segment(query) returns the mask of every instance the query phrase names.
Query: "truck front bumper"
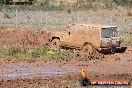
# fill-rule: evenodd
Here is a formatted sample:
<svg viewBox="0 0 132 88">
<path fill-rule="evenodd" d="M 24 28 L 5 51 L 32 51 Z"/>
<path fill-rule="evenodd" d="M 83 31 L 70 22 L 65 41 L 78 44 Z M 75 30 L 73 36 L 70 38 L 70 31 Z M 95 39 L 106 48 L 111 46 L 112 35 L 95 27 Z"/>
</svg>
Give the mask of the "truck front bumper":
<svg viewBox="0 0 132 88">
<path fill-rule="evenodd" d="M 122 53 L 126 51 L 127 47 L 117 47 L 113 48 L 100 48 L 100 52 L 105 52 L 103 53 L 111 52 L 118 53 Z"/>
</svg>

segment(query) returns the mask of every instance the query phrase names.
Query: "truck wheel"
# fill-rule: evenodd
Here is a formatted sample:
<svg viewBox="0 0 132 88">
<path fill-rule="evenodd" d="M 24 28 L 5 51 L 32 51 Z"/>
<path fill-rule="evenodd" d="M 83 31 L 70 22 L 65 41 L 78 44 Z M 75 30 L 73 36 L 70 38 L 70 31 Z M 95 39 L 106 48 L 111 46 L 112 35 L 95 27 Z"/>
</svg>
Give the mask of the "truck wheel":
<svg viewBox="0 0 132 88">
<path fill-rule="evenodd" d="M 56 38 L 57 39 L 53 39 L 51 43 L 51 48 L 56 49 L 60 49 L 60 40 Z"/>
<path fill-rule="evenodd" d="M 94 50 L 92 46 L 93 45 L 87 44 L 85 44 L 82 49 L 83 52 L 89 53 L 89 54 L 94 52 Z"/>
<path fill-rule="evenodd" d="M 82 49 L 83 55 L 89 60 L 101 59 L 104 58 L 104 55 L 98 52 L 95 48 L 93 48 L 95 47 L 90 44 L 85 44 Z"/>
</svg>

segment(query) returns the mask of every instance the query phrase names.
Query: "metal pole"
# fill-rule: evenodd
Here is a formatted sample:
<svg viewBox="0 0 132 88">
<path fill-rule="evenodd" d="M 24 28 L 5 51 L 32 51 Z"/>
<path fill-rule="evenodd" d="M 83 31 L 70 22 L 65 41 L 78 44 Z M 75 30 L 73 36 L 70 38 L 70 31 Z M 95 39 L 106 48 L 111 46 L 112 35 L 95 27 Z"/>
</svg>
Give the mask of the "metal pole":
<svg viewBox="0 0 132 88">
<path fill-rule="evenodd" d="M 27 27 L 27 21 L 25 17 L 24 21 L 25 23 L 25 27 L 26 31 L 27 29 L 26 25 Z"/>
<path fill-rule="evenodd" d="M 18 27 L 18 10 L 16 8 L 16 30 Z"/>
<path fill-rule="evenodd" d="M 47 29 L 48 21 L 48 16 L 47 18 L 48 14 L 46 11 L 46 27 Z"/>
<path fill-rule="evenodd" d="M 80 20 L 79 12 L 78 13 L 78 25 Z"/>
<path fill-rule="evenodd" d="M 111 15 L 111 25 L 113 25 L 113 21 L 112 23 L 113 20 L 113 17 Z"/>
</svg>

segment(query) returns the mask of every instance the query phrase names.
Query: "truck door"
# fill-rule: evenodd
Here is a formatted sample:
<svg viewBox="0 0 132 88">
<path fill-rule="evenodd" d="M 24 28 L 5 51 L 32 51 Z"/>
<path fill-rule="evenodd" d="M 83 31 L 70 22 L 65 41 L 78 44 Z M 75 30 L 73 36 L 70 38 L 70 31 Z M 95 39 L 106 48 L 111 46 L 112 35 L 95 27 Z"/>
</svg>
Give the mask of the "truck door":
<svg viewBox="0 0 132 88">
<path fill-rule="evenodd" d="M 65 31 L 65 32 L 62 37 L 61 40 L 62 38 L 62 45 L 68 47 L 72 48 L 76 47 L 76 42 L 78 38 L 76 35 L 76 30 L 72 30 L 68 29 L 66 30 Z"/>
</svg>

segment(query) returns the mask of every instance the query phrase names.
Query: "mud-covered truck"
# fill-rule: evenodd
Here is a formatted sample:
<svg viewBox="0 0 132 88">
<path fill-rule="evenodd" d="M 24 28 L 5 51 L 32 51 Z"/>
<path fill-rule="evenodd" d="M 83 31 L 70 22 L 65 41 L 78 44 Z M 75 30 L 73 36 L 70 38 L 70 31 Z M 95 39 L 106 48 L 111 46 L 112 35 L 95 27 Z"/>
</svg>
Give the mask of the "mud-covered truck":
<svg viewBox="0 0 132 88">
<path fill-rule="evenodd" d="M 114 53 L 116 51 L 120 51 L 122 50 L 121 43 L 121 39 L 120 39 L 118 31 L 116 26 L 101 25 L 97 24 L 96 25 L 94 24 L 71 24 L 73 25 L 69 25 L 65 30 L 66 31 L 58 32 L 53 32 L 51 35 L 50 40 L 49 38 L 51 48 L 55 48 L 58 49 L 62 47 L 65 48 L 76 49 L 83 50 L 85 52 L 93 52 L 95 50 L 99 52 L 110 52 Z"/>
</svg>

